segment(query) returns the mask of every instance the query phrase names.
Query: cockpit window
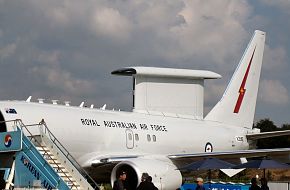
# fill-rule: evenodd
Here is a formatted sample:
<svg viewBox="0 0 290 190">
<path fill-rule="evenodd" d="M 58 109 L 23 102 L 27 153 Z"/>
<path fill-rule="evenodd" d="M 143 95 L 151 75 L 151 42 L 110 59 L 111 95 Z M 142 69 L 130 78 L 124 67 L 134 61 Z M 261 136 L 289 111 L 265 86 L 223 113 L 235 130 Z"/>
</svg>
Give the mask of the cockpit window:
<svg viewBox="0 0 290 190">
<path fill-rule="evenodd" d="M 3 116 L 1 111 L 0 113 L 0 132 L 6 132 L 7 130 L 7 129 L 4 117 Z"/>
<path fill-rule="evenodd" d="M 6 108 L 5 111 L 6 113 L 13 114 L 17 114 L 16 110 L 12 108 Z"/>
</svg>

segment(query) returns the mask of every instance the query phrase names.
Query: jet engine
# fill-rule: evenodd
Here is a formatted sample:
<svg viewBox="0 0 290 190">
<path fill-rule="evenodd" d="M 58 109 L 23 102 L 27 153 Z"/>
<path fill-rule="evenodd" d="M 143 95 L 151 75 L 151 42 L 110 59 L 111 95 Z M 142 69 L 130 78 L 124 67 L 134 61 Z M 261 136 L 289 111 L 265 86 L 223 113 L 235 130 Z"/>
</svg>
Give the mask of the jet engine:
<svg viewBox="0 0 290 190">
<path fill-rule="evenodd" d="M 141 180 L 142 173 L 147 173 L 153 178 L 153 182 L 156 187 L 160 190 L 173 190 L 179 188 L 182 183 L 182 177 L 180 171 L 176 167 L 169 159 L 165 158 L 161 159 L 147 158 L 136 158 L 118 163 L 113 169 L 111 175 L 111 181 L 112 187 L 115 180 L 119 177 L 118 175 L 123 171 L 127 173 L 127 178 L 125 182 L 125 186 L 129 189 L 135 189 L 140 184 Z"/>
</svg>

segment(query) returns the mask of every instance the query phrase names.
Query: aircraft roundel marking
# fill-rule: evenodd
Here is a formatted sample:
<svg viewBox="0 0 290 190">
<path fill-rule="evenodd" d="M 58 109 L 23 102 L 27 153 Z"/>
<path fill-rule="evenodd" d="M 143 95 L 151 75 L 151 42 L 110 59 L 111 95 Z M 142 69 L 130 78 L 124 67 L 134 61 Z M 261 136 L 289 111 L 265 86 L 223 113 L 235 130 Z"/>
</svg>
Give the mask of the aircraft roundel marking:
<svg viewBox="0 0 290 190">
<path fill-rule="evenodd" d="M 205 146 L 205 152 L 213 152 L 213 147 L 211 143 L 207 142 Z"/>
<path fill-rule="evenodd" d="M 4 139 L 4 143 L 5 147 L 9 148 L 12 144 L 12 138 L 10 134 L 7 134 Z"/>
</svg>

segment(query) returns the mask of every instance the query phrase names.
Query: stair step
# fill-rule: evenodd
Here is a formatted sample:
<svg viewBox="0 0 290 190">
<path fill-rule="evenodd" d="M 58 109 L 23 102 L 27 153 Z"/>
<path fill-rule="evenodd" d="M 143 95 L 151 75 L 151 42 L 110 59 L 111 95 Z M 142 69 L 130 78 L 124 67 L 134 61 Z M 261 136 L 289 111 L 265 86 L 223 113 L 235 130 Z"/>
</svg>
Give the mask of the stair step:
<svg viewBox="0 0 290 190">
<path fill-rule="evenodd" d="M 55 171 L 59 174 L 66 174 L 68 177 L 69 172 L 68 172 L 64 170 L 62 171 Z"/>
<path fill-rule="evenodd" d="M 37 150 L 42 153 L 46 152 L 50 153 L 50 151 L 45 149 L 40 149 L 42 148 L 38 149 Z"/>
<path fill-rule="evenodd" d="M 62 178 L 65 182 L 73 184 L 78 185 L 76 181 L 77 180 L 75 180 L 72 178 L 62 177 Z"/>
<path fill-rule="evenodd" d="M 45 155 L 54 156 L 51 152 L 43 151 L 39 151 L 40 154 Z"/>
<path fill-rule="evenodd" d="M 57 159 L 46 156 L 44 156 L 44 158 L 48 163 L 53 164 L 58 164 L 59 163 L 60 164 L 58 160 Z"/>
<path fill-rule="evenodd" d="M 51 160 L 45 160 L 51 165 L 53 165 L 58 164 L 56 165 L 61 165 L 60 161 L 59 163 L 58 160 L 53 160 L 49 159 Z"/>
<path fill-rule="evenodd" d="M 69 185 L 70 189 L 75 190 L 77 190 L 82 189 L 80 187 L 70 186 Z"/>
<path fill-rule="evenodd" d="M 59 174 L 57 175 L 56 180 L 62 179 L 62 183 L 65 182 L 69 189 L 76 190 L 82 190 L 91 189 L 90 185 L 85 177 L 81 177 L 85 172 L 79 169 L 80 166 L 75 167 L 74 160 L 70 154 L 66 149 L 46 127 L 45 123 L 39 132 L 33 134 L 35 135 L 27 136 L 31 143 L 35 146 L 37 151 L 42 155 L 41 162 L 45 167 L 49 166 L 50 170 L 47 170 L 48 172 L 55 173 L 51 176 L 56 176 L 55 174 Z M 32 153 L 35 153 L 35 149 L 32 149 Z M 41 123 L 42 124 L 43 120 Z"/>
<path fill-rule="evenodd" d="M 45 155 L 52 155 L 54 154 L 49 151 L 39 150 L 38 150 L 40 154 Z"/>
<path fill-rule="evenodd" d="M 72 177 L 74 176 L 69 175 L 68 173 L 67 176 L 63 176 L 63 179 L 68 180 L 69 178 L 72 182 L 76 182 L 76 180 Z"/>
<path fill-rule="evenodd" d="M 46 148 L 43 148 L 39 147 L 38 150 L 42 152 L 44 151 L 49 152 L 51 152 L 50 149 Z"/>
<path fill-rule="evenodd" d="M 46 161 L 53 167 L 65 167 L 63 165 L 56 160 L 57 161 L 50 160 Z"/>
<path fill-rule="evenodd" d="M 53 167 L 56 172 L 59 173 L 66 173 L 65 170 L 65 168 L 61 167 L 63 168 L 59 167 Z M 68 173 L 68 172 L 67 171 L 67 173 Z"/>
<path fill-rule="evenodd" d="M 49 150 L 49 148 L 47 146 L 43 145 L 41 146 L 37 145 L 36 148 L 39 150 Z"/>
<path fill-rule="evenodd" d="M 64 177 L 69 176 L 68 173 L 64 173 L 60 172 L 57 174 L 61 177 Z"/>
<path fill-rule="evenodd" d="M 46 155 L 53 155 L 53 153 L 48 150 L 39 149 L 38 151 L 43 155 L 45 154 Z"/>
<path fill-rule="evenodd" d="M 79 189 L 80 187 L 81 186 L 76 184 L 72 185 L 71 183 L 67 182 L 66 183 L 70 188 L 74 188 Z"/>
<path fill-rule="evenodd" d="M 55 156 L 51 155 L 43 154 L 43 156 L 44 156 L 46 160 L 57 160 L 57 158 Z"/>
<path fill-rule="evenodd" d="M 41 155 L 47 160 L 51 159 L 52 160 L 57 159 L 51 154 L 47 154 L 45 153 Z"/>
<path fill-rule="evenodd" d="M 79 185 L 74 182 L 73 181 L 73 185 L 72 182 L 68 181 L 65 181 L 68 186 L 80 187 L 80 185 Z"/>
</svg>

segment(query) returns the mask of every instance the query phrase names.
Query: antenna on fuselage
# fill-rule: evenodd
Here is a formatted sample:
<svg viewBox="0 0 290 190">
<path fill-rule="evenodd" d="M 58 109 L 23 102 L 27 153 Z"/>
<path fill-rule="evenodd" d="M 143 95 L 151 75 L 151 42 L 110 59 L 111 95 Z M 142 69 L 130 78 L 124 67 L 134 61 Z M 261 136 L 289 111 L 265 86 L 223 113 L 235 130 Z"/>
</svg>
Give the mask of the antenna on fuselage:
<svg viewBox="0 0 290 190">
<path fill-rule="evenodd" d="M 104 110 L 105 110 L 107 105 L 105 104 L 99 109 Z"/>
<path fill-rule="evenodd" d="M 81 102 L 80 106 L 78 107 L 83 107 L 84 106 L 84 102 Z"/>
<path fill-rule="evenodd" d="M 44 100 L 46 99 L 39 98 L 37 99 L 39 103 L 44 103 Z"/>
<path fill-rule="evenodd" d="M 58 100 L 51 100 L 53 105 L 57 105 Z"/>
<path fill-rule="evenodd" d="M 29 96 L 26 101 L 26 102 L 30 102 L 32 97 L 33 96 Z"/>
</svg>

